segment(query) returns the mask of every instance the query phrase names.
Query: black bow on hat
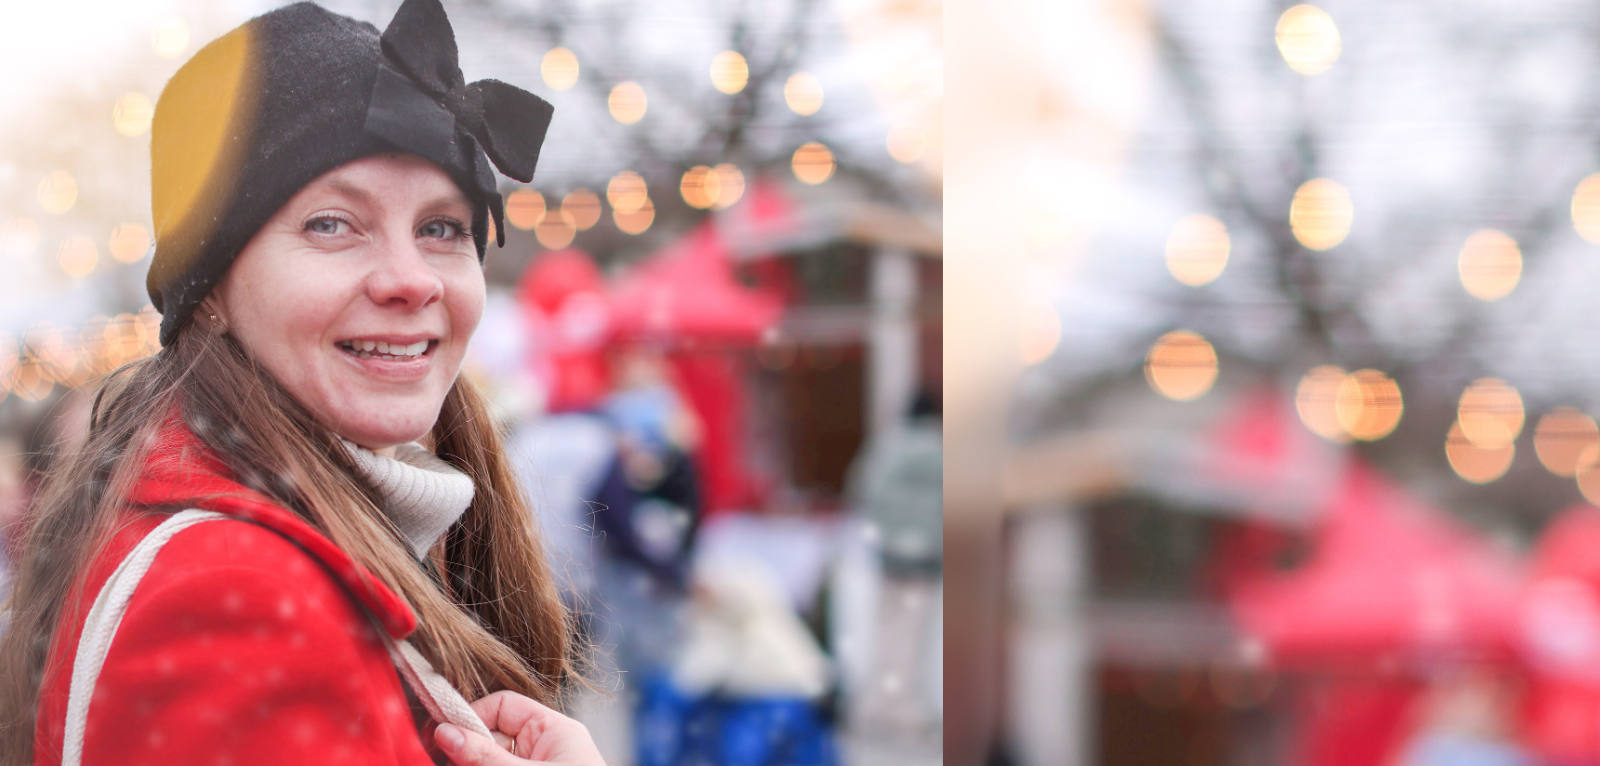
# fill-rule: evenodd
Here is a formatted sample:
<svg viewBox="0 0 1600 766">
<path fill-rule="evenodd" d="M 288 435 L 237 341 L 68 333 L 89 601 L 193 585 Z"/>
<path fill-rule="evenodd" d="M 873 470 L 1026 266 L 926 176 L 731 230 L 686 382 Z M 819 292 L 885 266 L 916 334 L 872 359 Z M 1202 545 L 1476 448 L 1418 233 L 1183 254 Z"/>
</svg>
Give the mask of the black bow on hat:
<svg viewBox="0 0 1600 766">
<path fill-rule="evenodd" d="M 479 145 L 500 172 L 523 183 L 531 183 L 554 108 L 548 102 L 518 87 L 490 78 L 467 84 L 458 65 L 458 50 L 450 22 L 439 0 L 405 0 L 381 36 L 382 57 L 366 117 L 365 130 L 399 147 L 448 167 L 471 168 L 478 188 L 489 198 L 496 224 L 501 224 L 503 208 L 492 171 L 482 162 Z M 497 244 L 504 245 L 504 225 L 498 225 Z"/>
</svg>

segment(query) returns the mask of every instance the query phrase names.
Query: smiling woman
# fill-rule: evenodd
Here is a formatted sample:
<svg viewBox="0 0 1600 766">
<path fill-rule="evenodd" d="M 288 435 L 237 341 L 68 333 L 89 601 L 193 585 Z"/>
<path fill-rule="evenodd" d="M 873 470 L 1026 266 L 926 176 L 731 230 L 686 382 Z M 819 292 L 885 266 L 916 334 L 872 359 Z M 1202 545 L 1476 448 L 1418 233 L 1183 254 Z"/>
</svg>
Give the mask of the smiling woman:
<svg viewBox="0 0 1600 766">
<path fill-rule="evenodd" d="M 406 0 L 385 33 L 304 2 L 263 15 L 204 47 L 172 78 L 156 106 L 151 131 L 155 248 L 147 286 L 162 315 L 162 351 L 115 372 L 97 398 L 87 443 L 45 486 L 25 538 L 0 641 L 0 764 L 161 763 L 307 764 L 552 763 L 597 766 L 601 761 L 584 728 L 554 710 L 574 676 L 568 623 L 529 513 L 482 400 L 459 369 L 486 300 L 482 258 L 504 208 L 489 164 L 525 183 L 531 180 L 551 108 L 533 95 L 493 80 L 466 84 L 457 67 L 453 34 L 438 0 Z"/>
</svg>

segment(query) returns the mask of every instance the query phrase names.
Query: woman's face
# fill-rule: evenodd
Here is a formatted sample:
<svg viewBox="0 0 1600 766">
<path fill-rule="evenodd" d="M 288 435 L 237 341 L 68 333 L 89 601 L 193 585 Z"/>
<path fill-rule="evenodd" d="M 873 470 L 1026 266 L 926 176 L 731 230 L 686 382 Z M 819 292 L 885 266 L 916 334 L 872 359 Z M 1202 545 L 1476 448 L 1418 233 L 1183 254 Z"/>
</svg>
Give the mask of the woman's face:
<svg viewBox="0 0 1600 766">
<path fill-rule="evenodd" d="M 419 438 L 432 428 L 483 311 L 486 284 L 470 231 L 473 207 L 442 168 L 413 155 L 379 155 L 353 161 L 321 176 L 299 191 L 255 234 L 197 316 L 204 323 L 209 310 L 280 384 L 336 433 L 368 449 L 384 450 Z"/>
</svg>

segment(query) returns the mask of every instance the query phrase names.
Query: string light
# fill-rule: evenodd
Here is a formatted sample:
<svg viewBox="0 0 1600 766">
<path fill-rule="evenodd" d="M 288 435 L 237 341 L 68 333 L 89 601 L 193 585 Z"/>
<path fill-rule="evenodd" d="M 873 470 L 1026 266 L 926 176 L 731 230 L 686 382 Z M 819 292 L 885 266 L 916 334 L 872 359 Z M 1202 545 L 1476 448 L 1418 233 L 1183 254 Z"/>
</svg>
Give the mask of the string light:
<svg viewBox="0 0 1600 766">
<path fill-rule="evenodd" d="M 58 170 L 50 173 L 41 180 L 37 192 L 37 198 L 42 208 L 47 212 L 53 214 L 63 214 L 72 208 L 78 196 L 78 185 L 73 176 L 65 171 Z"/>
<path fill-rule="evenodd" d="M 725 94 L 735 94 L 743 90 L 748 82 L 749 70 L 745 57 L 736 51 L 728 50 L 717 54 L 713 59 L 710 69 L 710 75 L 714 88 Z"/>
<path fill-rule="evenodd" d="M 1600 429 L 1595 420 L 1577 409 L 1569 407 L 1558 407 L 1545 414 L 1537 423 L 1534 433 L 1534 442 L 1536 453 L 1542 465 L 1553 474 L 1563 477 L 1573 477 L 1577 473 L 1579 458 L 1584 450 L 1600 443 Z"/>
<path fill-rule="evenodd" d="M 1513 443 L 1522 430 L 1525 418 L 1522 400 L 1517 390 L 1501 380 L 1493 378 L 1483 378 L 1475 381 L 1464 390 L 1458 404 L 1458 420 L 1463 437 L 1478 447 L 1485 449 L 1497 449 Z"/>
<path fill-rule="evenodd" d="M 1187 401 L 1199 398 L 1212 388 L 1218 373 L 1218 358 L 1212 345 L 1199 334 L 1186 330 L 1175 330 L 1164 335 L 1156 341 L 1147 355 L 1145 369 L 1147 379 L 1152 388 L 1165 397 L 1179 401 Z"/>
<path fill-rule="evenodd" d="M 58 248 L 58 262 L 63 271 L 69 276 L 75 278 L 82 278 L 93 272 L 98 262 L 98 250 L 93 241 L 86 236 L 74 235 L 65 239 Z"/>
<path fill-rule="evenodd" d="M 1296 72 L 1306 75 L 1315 75 L 1327 70 L 1337 61 L 1341 52 L 1341 41 L 1337 26 L 1331 17 L 1322 9 L 1309 5 L 1299 5 L 1287 9 L 1280 17 L 1275 30 L 1276 43 L 1286 63 Z"/>
<path fill-rule="evenodd" d="M 639 122 L 646 113 L 648 101 L 643 88 L 635 82 L 627 81 L 618 84 L 612 89 L 608 98 L 608 108 L 613 118 L 622 123 L 631 125 Z"/>
<path fill-rule="evenodd" d="M 638 212 L 648 201 L 648 191 L 645 181 L 638 173 L 631 171 L 621 171 L 608 182 L 606 194 L 608 201 L 616 212 L 627 214 Z"/>
<path fill-rule="evenodd" d="M 1515 240 L 1503 233 L 1495 230 L 1482 230 L 1470 236 L 1459 253 L 1458 268 L 1461 283 L 1468 293 L 1479 300 L 1494 301 L 1510 293 L 1519 283 L 1523 265 L 1522 256 Z"/>
<path fill-rule="evenodd" d="M 1290 218 L 1292 233 L 1301 244 L 1312 250 L 1327 250 L 1341 243 L 1347 236 L 1353 223 L 1353 205 L 1349 194 L 1342 185 L 1329 179 L 1317 178 L 1306 182 L 1298 188 L 1291 203 Z"/>
<path fill-rule="evenodd" d="M 1341 367 L 1325 365 L 1311 369 L 1301 380 L 1296 390 L 1296 409 L 1303 423 L 1314 433 L 1324 438 L 1341 444 L 1349 442 L 1351 438 L 1339 420 L 1337 407 L 1340 390 L 1347 374 Z"/>
<path fill-rule="evenodd" d="M 798 72 L 787 79 L 784 89 L 785 102 L 794 113 L 803 116 L 808 116 L 817 112 L 823 104 L 824 92 L 820 81 L 812 74 L 805 72 Z"/>
<path fill-rule="evenodd" d="M 113 125 L 118 132 L 127 137 L 136 137 L 149 131 L 153 117 L 154 106 L 150 99 L 141 93 L 131 92 L 119 98 L 113 107 L 112 114 Z"/>
<path fill-rule="evenodd" d="M 173 16 L 164 19 L 158 24 L 152 34 L 152 45 L 157 55 L 163 58 L 172 59 L 181 56 L 188 47 L 190 36 L 189 27 L 181 17 Z"/>
<path fill-rule="evenodd" d="M 1447 436 L 1445 448 L 1448 461 L 1452 468 L 1462 479 L 1475 484 L 1484 484 L 1500 478 L 1509 469 L 1515 454 L 1515 443 L 1509 442 L 1494 448 L 1484 448 L 1469 440 L 1463 431 L 1461 422 L 1453 423 Z"/>
<path fill-rule="evenodd" d="M 1168 238 L 1165 252 L 1167 269 L 1179 282 L 1191 286 L 1201 286 L 1214 280 L 1222 273 L 1229 259 L 1231 244 L 1225 226 L 1219 221 L 1207 215 L 1194 214 L 1178 221 Z"/>
<path fill-rule="evenodd" d="M 593 192 L 587 189 L 580 188 L 568 193 L 561 202 L 561 209 L 569 214 L 577 231 L 585 231 L 596 225 L 600 218 L 602 213 L 599 197 Z"/>
<path fill-rule="evenodd" d="M 1335 404 L 1336 415 L 1342 429 L 1356 440 L 1371 441 L 1383 438 L 1392 432 L 1398 424 L 1403 413 L 1403 400 L 1397 383 L 1379 370 L 1365 369 L 1349 374 L 1340 383 Z"/>
<path fill-rule="evenodd" d="M 505 218 L 514 227 L 521 230 L 534 230 L 546 215 L 546 203 L 542 195 L 537 190 L 521 187 L 508 196 L 505 203 Z"/>
<path fill-rule="evenodd" d="M 710 208 L 715 203 L 720 192 L 720 182 L 713 170 L 706 166 L 696 166 L 684 173 L 680 185 L 680 193 L 687 204 L 698 209 Z"/>
<path fill-rule="evenodd" d="M 116 226 L 111 235 L 108 249 L 112 258 L 120 263 L 131 264 L 141 260 L 149 249 L 151 242 L 150 233 L 139 223 L 126 222 Z"/>
<path fill-rule="evenodd" d="M 613 219 L 619 230 L 631 235 L 636 235 L 644 232 L 650 227 L 653 221 L 655 212 L 653 204 L 648 197 L 644 197 L 638 207 L 631 211 L 626 211 L 619 207 L 613 206 Z"/>
<path fill-rule="evenodd" d="M 792 169 L 797 179 L 809 185 L 821 184 L 831 178 L 836 168 L 835 156 L 826 146 L 818 142 L 811 142 L 798 147 L 792 158 Z"/>
<path fill-rule="evenodd" d="M 561 249 L 571 244 L 575 237 L 577 229 L 571 215 L 565 211 L 558 208 L 547 212 L 535 230 L 536 237 L 542 246 L 548 249 Z"/>
<path fill-rule="evenodd" d="M 578 59 L 572 51 L 564 47 L 558 47 L 546 53 L 541 62 L 541 76 L 545 84 L 554 90 L 563 91 L 571 88 L 577 82 L 580 71 Z"/>
</svg>

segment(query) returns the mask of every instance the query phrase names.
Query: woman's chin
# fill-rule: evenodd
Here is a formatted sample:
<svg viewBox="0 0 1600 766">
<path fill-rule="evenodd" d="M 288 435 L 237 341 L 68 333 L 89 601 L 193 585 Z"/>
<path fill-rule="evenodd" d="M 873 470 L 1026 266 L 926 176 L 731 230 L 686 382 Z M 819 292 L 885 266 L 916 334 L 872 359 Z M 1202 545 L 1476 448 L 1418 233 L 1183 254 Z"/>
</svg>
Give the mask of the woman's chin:
<svg viewBox="0 0 1600 766">
<path fill-rule="evenodd" d="M 386 418 L 354 418 L 329 425 L 342 438 L 375 452 L 399 445 L 417 441 L 428 433 L 437 419 L 437 409 L 428 417 L 420 415 L 409 417 L 402 414 L 396 414 Z"/>
</svg>

